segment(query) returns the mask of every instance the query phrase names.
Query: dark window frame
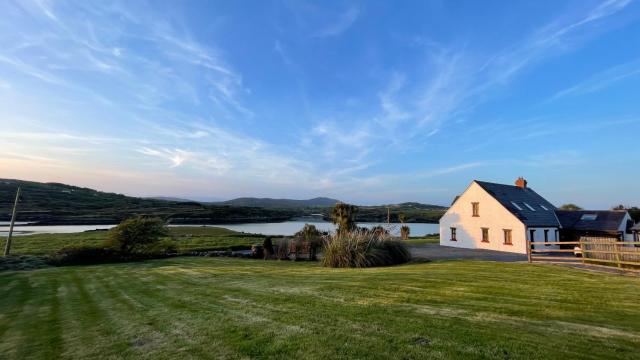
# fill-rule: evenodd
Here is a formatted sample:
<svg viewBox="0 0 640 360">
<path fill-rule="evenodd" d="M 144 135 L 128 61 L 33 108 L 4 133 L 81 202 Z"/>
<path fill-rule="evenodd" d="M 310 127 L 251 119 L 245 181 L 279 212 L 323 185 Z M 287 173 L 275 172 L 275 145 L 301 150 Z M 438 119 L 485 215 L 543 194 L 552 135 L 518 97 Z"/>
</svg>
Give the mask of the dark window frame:
<svg viewBox="0 0 640 360">
<path fill-rule="evenodd" d="M 544 238 L 545 246 L 549 246 L 550 245 L 549 242 L 549 229 L 544 229 Z"/>
<path fill-rule="evenodd" d="M 451 235 L 450 241 L 457 241 L 457 228 L 455 227 L 450 227 Z"/>
</svg>

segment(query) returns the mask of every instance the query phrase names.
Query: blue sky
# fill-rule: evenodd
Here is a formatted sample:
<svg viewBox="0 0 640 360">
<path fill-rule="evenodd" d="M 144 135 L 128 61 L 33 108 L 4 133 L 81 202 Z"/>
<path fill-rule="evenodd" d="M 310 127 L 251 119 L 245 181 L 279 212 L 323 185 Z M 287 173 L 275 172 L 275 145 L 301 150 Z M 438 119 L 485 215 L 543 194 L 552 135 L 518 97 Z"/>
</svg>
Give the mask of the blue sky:
<svg viewBox="0 0 640 360">
<path fill-rule="evenodd" d="M 557 205 L 570 201 L 592 208 L 606 208 L 619 203 L 640 206 L 640 148 L 640 6 L 637 0 L 512 2 L 508 1 L 188 1 L 142 2 L 144 1 L 0 1 L 0 177 L 62 182 L 133 195 L 164 195 L 204 199 L 249 196 L 302 198 L 329 196 L 360 204 L 412 201 L 447 204 L 474 179 L 510 183 L 518 176 L 525 176 L 533 188 Z"/>
</svg>

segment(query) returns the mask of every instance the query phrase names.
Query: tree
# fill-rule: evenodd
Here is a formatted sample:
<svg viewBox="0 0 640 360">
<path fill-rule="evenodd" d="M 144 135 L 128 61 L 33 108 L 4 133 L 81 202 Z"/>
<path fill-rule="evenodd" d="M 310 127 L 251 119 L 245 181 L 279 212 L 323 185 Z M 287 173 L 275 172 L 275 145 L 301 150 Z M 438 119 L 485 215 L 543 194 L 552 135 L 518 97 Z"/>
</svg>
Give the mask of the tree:
<svg viewBox="0 0 640 360">
<path fill-rule="evenodd" d="M 335 205 L 332 211 L 332 221 L 338 228 L 337 230 L 338 234 L 343 234 L 348 233 L 356 229 L 356 215 L 358 211 L 358 207 L 354 205 L 343 203 L 339 203 Z"/>
<path fill-rule="evenodd" d="M 407 240 L 408 239 L 410 234 L 410 230 L 409 226 L 405 225 L 403 225 L 400 230 L 401 232 L 401 236 L 403 240 Z"/>
<path fill-rule="evenodd" d="M 301 240 L 308 245 L 309 253 L 309 259 L 315 261 L 317 258 L 317 251 L 320 246 L 321 242 L 320 238 L 321 234 L 319 230 L 314 225 L 310 224 L 305 224 L 303 228 L 294 235 L 299 239 L 303 239 Z M 299 256 L 299 252 L 302 245 L 299 241 L 296 240 L 296 260 Z"/>
<path fill-rule="evenodd" d="M 565 204 L 559 207 L 559 210 L 564 210 L 575 211 L 582 210 L 584 209 L 580 207 L 575 204 L 571 203 L 567 204 Z"/>
<path fill-rule="evenodd" d="M 620 204 L 611 208 L 613 209 L 611 210 L 624 210 L 627 208 L 624 205 Z"/>
<path fill-rule="evenodd" d="M 315 226 L 316 225 L 309 224 L 305 224 L 303 228 L 294 235 L 302 237 L 305 241 L 311 241 L 315 238 L 319 237 L 320 233 Z"/>
<path fill-rule="evenodd" d="M 117 226 L 110 230 L 108 237 L 108 241 L 111 246 L 124 254 L 130 254 L 138 252 L 142 252 L 145 248 L 150 247 L 158 243 L 161 238 L 168 235 L 168 230 L 163 222 L 160 218 L 152 217 L 147 217 L 137 216 L 139 217 L 130 218 L 123 221 Z"/>
<path fill-rule="evenodd" d="M 400 222 L 400 223 L 404 224 L 404 223 L 406 219 L 406 218 L 405 214 L 401 213 L 398 216 L 398 218 Z"/>
<path fill-rule="evenodd" d="M 627 210 L 632 219 L 636 222 L 640 222 L 640 210 L 638 207 L 634 206 L 627 209 Z"/>
</svg>

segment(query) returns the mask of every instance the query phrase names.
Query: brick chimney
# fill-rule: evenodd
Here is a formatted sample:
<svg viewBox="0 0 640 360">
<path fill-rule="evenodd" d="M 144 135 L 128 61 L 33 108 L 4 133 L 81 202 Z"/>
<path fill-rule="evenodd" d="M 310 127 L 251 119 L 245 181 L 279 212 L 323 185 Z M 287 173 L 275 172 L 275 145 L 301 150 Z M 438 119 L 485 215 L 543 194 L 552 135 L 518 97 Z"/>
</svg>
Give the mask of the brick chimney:
<svg viewBox="0 0 640 360">
<path fill-rule="evenodd" d="M 519 178 L 515 181 L 515 185 L 520 188 L 525 189 L 527 186 L 527 181 L 522 177 L 517 177 Z"/>
</svg>

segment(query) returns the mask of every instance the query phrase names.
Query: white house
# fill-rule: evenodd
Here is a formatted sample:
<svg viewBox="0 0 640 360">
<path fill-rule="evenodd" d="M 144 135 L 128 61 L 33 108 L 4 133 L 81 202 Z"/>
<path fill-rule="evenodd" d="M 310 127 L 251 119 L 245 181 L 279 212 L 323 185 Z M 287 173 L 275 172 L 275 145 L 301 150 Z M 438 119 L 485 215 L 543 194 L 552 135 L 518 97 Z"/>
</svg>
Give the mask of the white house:
<svg viewBox="0 0 640 360">
<path fill-rule="evenodd" d="M 440 244 L 446 246 L 485 249 L 526 254 L 527 240 L 547 243 L 535 246 L 550 249 L 558 248 L 557 244 L 561 241 L 570 241 L 577 236 L 585 235 L 614 236 L 632 241 L 631 229 L 633 222 L 626 211 L 558 211 L 555 206 L 527 186 L 527 180 L 518 177 L 514 186 L 480 181 L 473 181 L 463 193 L 455 199 L 452 205 L 440 220 Z"/>
</svg>

